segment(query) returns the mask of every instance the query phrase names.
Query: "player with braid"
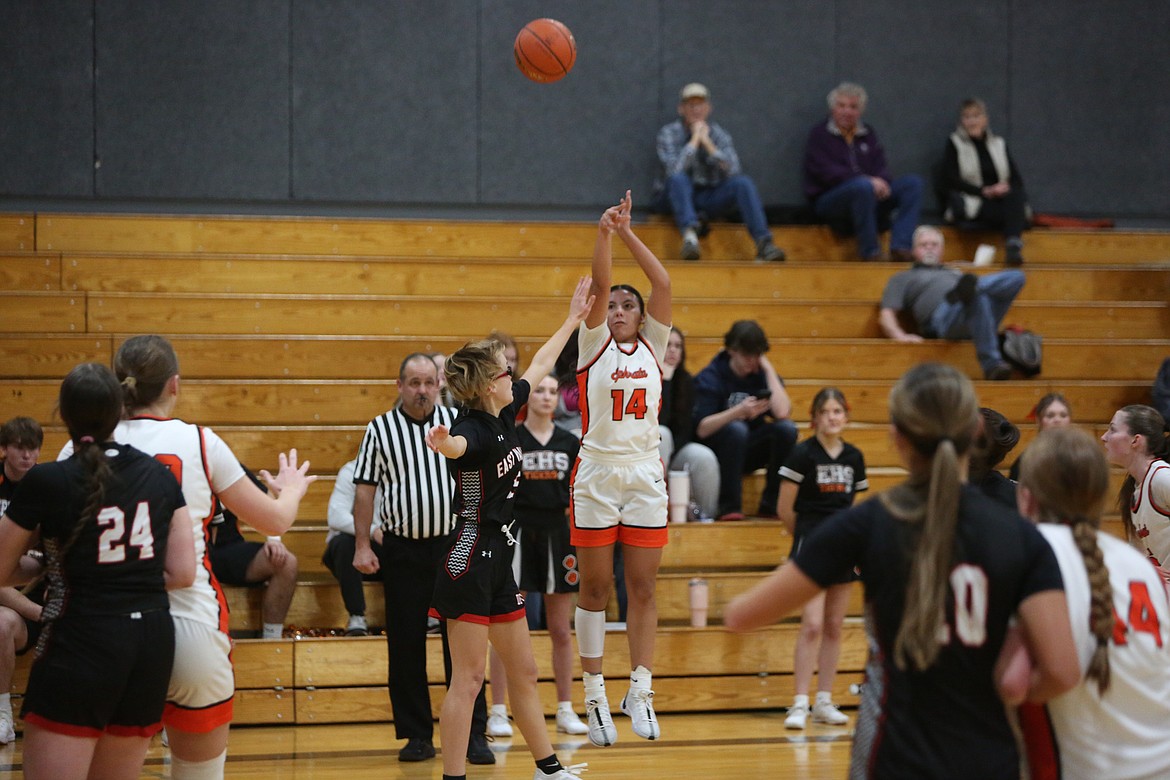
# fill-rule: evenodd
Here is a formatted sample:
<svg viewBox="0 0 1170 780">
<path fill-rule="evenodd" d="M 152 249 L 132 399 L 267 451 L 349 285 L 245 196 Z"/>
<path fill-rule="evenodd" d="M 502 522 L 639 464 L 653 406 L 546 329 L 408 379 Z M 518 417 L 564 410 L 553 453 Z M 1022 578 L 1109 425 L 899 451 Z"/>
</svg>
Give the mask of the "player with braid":
<svg viewBox="0 0 1170 780">
<path fill-rule="evenodd" d="M 1070 689 L 1080 678 L 1058 566 L 1051 549 L 1034 526 L 964 482 L 968 456 L 978 425 L 979 407 L 971 382 L 950 366 L 925 363 L 910 370 L 893 386 L 889 401 L 892 439 L 910 477 L 880 496 L 829 518 L 810 533 L 795 557 L 725 608 L 724 623 L 740 632 L 768 624 L 795 609 L 858 566 L 865 591 L 866 626 L 870 650 L 852 754 L 851 778 L 946 778 L 950 780 L 1018 780 L 1020 752 L 994 682 L 994 669 L 1013 617 L 1017 617 L 1026 646 L 1037 664 L 1026 696 L 1039 702 Z"/>
<path fill-rule="evenodd" d="M 1061 427 L 1040 433 L 1022 461 L 1018 498 L 1021 511 L 1036 523 L 1056 554 L 1064 581 L 1071 621 L 1084 679 L 1080 685 L 1042 705 L 1024 704 L 1019 713 L 1032 778 L 1091 778 L 1105 780 L 1170 778 L 1170 610 L 1170 602 L 1156 569 L 1143 560 L 1143 554 L 1099 528 L 1110 475 L 1100 447 L 1082 430 Z M 1004 666 L 1003 678 L 1009 700 L 1022 677 L 1019 657 Z"/>
<path fill-rule="evenodd" d="M 24 701 L 24 776 L 31 779 L 138 778 L 152 735 L 159 732 L 175 646 L 175 634 L 166 591 L 191 585 L 196 567 L 191 525 L 182 492 L 165 467 L 139 451 L 111 440 L 122 411 L 122 390 L 110 369 L 90 362 L 75 367 L 60 385 L 59 408 L 76 453 L 67 460 L 39 465 L 27 472 L 0 522 L 0 583 L 15 580 L 23 555 L 39 534 L 45 549 L 47 588 L 40 635 Z"/>
</svg>

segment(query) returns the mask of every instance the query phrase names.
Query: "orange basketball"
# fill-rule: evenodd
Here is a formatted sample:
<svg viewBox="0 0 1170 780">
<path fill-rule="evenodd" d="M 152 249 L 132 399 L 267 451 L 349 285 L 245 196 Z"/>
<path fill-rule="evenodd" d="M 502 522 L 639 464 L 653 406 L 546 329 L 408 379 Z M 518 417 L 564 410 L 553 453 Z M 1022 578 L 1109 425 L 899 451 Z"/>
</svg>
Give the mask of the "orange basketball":
<svg viewBox="0 0 1170 780">
<path fill-rule="evenodd" d="M 514 53 L 517 66 L 526 77 L 536 82 L 545 83 L 558 81 L 570 72 L 576 60 L 576 45 L 572 34 L 564 24 L 553 19 L 541 18 L 529 22 L 517 35 L 514 45 Z"/>
</svg>

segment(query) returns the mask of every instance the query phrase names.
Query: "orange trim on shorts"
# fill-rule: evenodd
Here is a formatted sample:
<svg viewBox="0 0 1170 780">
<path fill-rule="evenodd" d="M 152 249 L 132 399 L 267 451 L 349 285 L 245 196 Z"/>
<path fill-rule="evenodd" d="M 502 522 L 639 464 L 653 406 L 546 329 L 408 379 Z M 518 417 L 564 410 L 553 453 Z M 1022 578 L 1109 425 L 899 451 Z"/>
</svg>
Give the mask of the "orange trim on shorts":
<svg viewBox="0 0 1170 780">
<path fill-rule="evenodd" d="M 646 548 L 660 548 L 665 547 L 668 541 L 667 527 L 653 528 L 632 527 L 623 525 L 618 527 L 618 535 L 622 543 L 630 546 Z"/>
<path fill-rule="evenodd" d="M 219 703 L 200 708 L 188 708 L 166 702 L 162 720 L 164 725 L 183 731 L 191 733 L 208 733 L 223 725 L 230 723 L 233 716 L 233 699 L 228 699 Z"/>
<path fill-rule="evenodd" d="M 92 739 L 99 739 L 104 732 L 100 729 L 58 722 L 30 712 L 22 717 L 24 722 L 53 733 L 69 736 Z"/>
<path fill-rule="evenodd" d="M 619 525 L 598 529 L 582 529 L 573 524 L 570 528 L 570 542 L 576 547 L 602 547 L 612 545 L 617 542 Z"/>
</svg>

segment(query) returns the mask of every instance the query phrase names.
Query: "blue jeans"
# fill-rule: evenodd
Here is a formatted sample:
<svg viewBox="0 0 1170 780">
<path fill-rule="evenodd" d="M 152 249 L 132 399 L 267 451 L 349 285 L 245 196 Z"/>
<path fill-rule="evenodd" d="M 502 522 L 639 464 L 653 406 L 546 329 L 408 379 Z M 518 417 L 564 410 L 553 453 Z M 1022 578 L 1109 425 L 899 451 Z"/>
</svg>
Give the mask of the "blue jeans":
<svg viewBox="0 0 1170 780">
<path fill-rule="evenodd" d="M 734 176 L 712 187 L 695 187 L 687 173 L 678 173 L 668 178 L 665 187 L 654 202 L 654 210 L 672 213 L 680 233 L 698 222 L 697 210 L 702 211 L 712 218 L 718 218 L 737 206 L 748 232 L 756 242 L 771 235 L 765 217 L 761 200 L 754 182 L 746 175 Z"/>
<path fill-rule="evenodd" d="M 923 333 L 929 337 L 956 340 L 970 338 L 974 343 L 979 362 L 985 373 L 1003 361 L 999 346 L 998 332 L 1000 324 L 1025 282 L 1024 272 L 1016 270 L 1008 270 L 981 277 L 977 283 L 975 299 L 966 307 L 960 302 L 952 303 L 944 302 L 935 309 Z"/>
<path fill-rule="evenodd" d="M 883 228 L 888 225 L 891 232 L 890 249 L 908 250 L 912 248 L 913 233 L 918 225 L 924 181 L 919 176 L 910 174 L 892 180 L 890 197 L 879 201 L 874 193 L 872 183 L 867 176 L 858 176 L 832 188 L 818 197 L 813 204 L 817 216 L 835 226 L 849 226 L 857 239 L 859 256 L 865 260 L 881 254 L 878 239 L 879 227 Z M 896 214 L 891 222 L 891 213 L 896 210 Z"/>
<path fill-rule="evenodd" d="M 775 514 L 780 484 L 779 470 L 786 460 L 797 439 L 797 430 L 791 419 L 775 420 L 751 429 L 746 421 L 738 420 L 731 422 L 701 442 L 712 450 L 718 459 L 721 475 L 717 516 L 734 512 L 742 512 L 742 476 L 761 467 L 767 468 L 765 486 L 760 499 L 759 510 L 768 514 Z"/>
</svg>

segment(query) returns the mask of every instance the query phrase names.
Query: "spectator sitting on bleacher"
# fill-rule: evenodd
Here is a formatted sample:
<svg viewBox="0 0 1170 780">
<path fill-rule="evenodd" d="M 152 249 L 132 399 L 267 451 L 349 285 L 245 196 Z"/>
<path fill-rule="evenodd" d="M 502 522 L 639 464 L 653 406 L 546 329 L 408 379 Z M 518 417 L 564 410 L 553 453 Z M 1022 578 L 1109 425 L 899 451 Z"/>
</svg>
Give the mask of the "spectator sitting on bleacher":
<svg viewBox="0 0 1170 780">
<path fill-rule="evenodd" d="M 879 324 L 886 337 L 905 343 L 919 343 L 925 338 L 972 339 L 985 379 L 1004 380 L 1011 377 L 1011 367 L 1004 359 L 1000 349 L 998 331 L 1000 323 L 1026 281 L 1023 272 L 1012 269 L 981 277 L 942 266 L 943 236 L 935 227 L 921 226 L 914 233 L 914 266 L 908 270 L 899 272 L 888 280 L 881 299 Z M 905 331 L 897 318 L 900 312 L 912 318 L 918 333 Z"/>
<path fill-rule="evenodd" d="M 25 595 L 15 587 L 0 588 L 0 744 L 9 744 L 15 740 L 14 721 L 10 696 L 16 656 L 25 654 L 35 643 L 40 633 L 41 603 L 45 587 L 41 584 L 36 589 L 36 594 Z M 29 417 L 16 417 L 7 421 L 0 429 L 0 450 L 5 458 L 0 463 L 0 516 L 4 515 L 18 483 L 37 462 L 43 442 L 43 431 L 39 423 Z"/>
<path fill-rule="evenodd" d="M 239 530 L 237 517 L 225 507 L 221 507 L 221 512 L 211 521 L 209 555 L 213 573 L 221 584 L 244 586 L 266 585 L 262 601 L 262 639 L 279 639 L 283 636 L 284 623 L 295 591 L 298 569 L 296 556 L 281 542 L 280 537 L 271 536 L 264 542 L 246 541 Z M 263 482 L 245 467 L 246 474 L 262 491 L 268 492 Z"/>
<path fill-rule="evenodd" d="M 353 567 L 353 560 L 356 547 L 353 510 L 356 491 L 353 479 L 356 458 L 343 465 L 339 472 L 328 504 L 327 519 L 329 529 L 322 561 L 338 581 L 348 616 L 346 636 L 366 636 L 369 632 L 365 613 L 366 605 L 362 581 L 380 582 L 382 578 L 376 574 L 365 575 Z M 381 527 L 373 526 L 371 533 L 371 545 L 376 556 L 381 554 Z"/>
<path fill-rule="evenodd" d="M 698 505 L 704 517 L 715 517 L 718 510 L 720 475 L 718 459 L 709 447 L 694 441 L 694 379 L 685 366 L 685 339 L 678 327 L 672 327 L 665 355 L 662 362 L 663 385 L 659 427 L 661 438 L 659 447 L 663 462 L 673 471 L 688 471 L 691 496 Z"/>
<path fill-rule="evenodd" d="M 940 187 L 945 220 L 952 223 L 971 223 L 976 227 L 999 228 L 1004 234 L 1007 266 L 1020 266 L 1023 262 L 1021 236 L 1027 225 L 1028 204 L 1022 177 L 1007 149 L 1006 140 L 990 131 L 985 102 L 976 97 L 962 101 L 958 128 L 948 137 L 942 165 Z"/>
<path fill-rule="evenodd" d="M 887 163 L 884 149 L 873 127 L 860 121 L 868 102 L 865 90 L 857 84 L 842 82 L 827 95 L 829 118 L 814 125 L 808 136 L 803 165 L 804 192 L 818 218 L 826 221 L 835 232 L 856 236 L 858 255 L 865 261 L 882 259 L 877 233 L 890 229 L 890 260 L 911 261 L 911 237 L 919 219 L 923 182 L 918 175 L 908 174 L 894 178 Z"/>
<path fill-rule="evenodd" d="M 763 329 L 754 320 L 741 320 L 734 323 L 724 337 L 724 348 L 695 378 L 695 403 L 693 412 L 697 439 L 715 453 L 720 465 L 720 484 L 717 519 L 739 520 L 744 518 L 742 506 L 742 476 L 761 467 L 767 467 L 766 481 L 756 514 L 763 517 L 775 517 L 780 484 L 779 472 L 796 441 L 798 431 L 790 418 L 791 402 L 781 379 L 764 354 L 771 348 Z"/>
</svg>

